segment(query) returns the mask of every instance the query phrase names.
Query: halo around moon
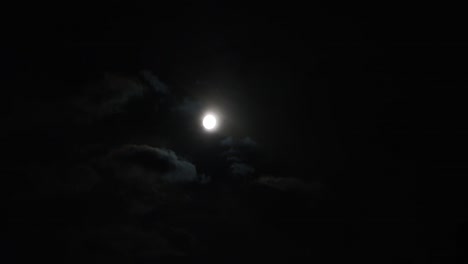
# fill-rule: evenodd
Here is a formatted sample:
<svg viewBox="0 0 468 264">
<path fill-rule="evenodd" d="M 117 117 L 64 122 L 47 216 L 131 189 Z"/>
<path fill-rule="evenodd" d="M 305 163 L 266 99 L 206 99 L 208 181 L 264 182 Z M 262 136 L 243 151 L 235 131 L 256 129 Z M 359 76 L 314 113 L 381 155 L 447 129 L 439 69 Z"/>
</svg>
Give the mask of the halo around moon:
<svg viewBox="0 0 468 264">
<path fill-rule="evenodd" d="M 216 128 L 217 124 L 217 120 L 215 116 L 211 114 L 206 114 L 208 115 L 205 115 L 202 122 L 203 126 L 206 130 L 214 130 Z"/>
</svg>

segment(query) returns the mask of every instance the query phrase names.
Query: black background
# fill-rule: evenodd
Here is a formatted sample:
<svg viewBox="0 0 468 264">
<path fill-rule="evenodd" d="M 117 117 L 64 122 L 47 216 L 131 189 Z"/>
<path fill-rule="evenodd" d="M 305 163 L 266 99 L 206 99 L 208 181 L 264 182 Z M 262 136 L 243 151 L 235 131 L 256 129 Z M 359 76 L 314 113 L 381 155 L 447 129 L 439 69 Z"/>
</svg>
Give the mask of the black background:
<svg viewBox="0 0 468 264">
<path fill-rule="evenodd" d="M 206 242 L 208 249 L 201 255 L 220 256 L 248 256 L 305 255 L 311 258 L 375 257 L 392 262 L 436 262 L 463 258 L 465 218 L 466 135 L 465 100 L 467 42 L 464 30 L 465 18 L 460 7 L 445 6 L 350 3 L 341 5 L 314 1 L 308 6 L 289 3 L 242 5 L 212 2 L 207 4 L 173 5 L 158 3 L 146 6 L 124 6 L 108 8 L 70 6 L 54 10 L 43 7 L 7 10 L 2 22 L 2 120 L 3 184 L 8 223 L 22 231 L 21 236 L 13 232 L 1 243 L 10 244 L 11 260 L 30 251 L 48 252 L 38 248 L 58 247 L 59 241 L 74 241 L 72 237 L 63 236 L 51 243 L 44 242 L 50 229 L 56 230 L 52 216 L 36 229 L 34 217 L 59 206 L 52 196 L 41 200 L 39 206 L 10 203 L 10 197 L 37 188 L 36 180 L 21 176 L 24 171 L 33 171 L 35 164 L 59 164 L 65 168 L 79 159 L 76 152 L 84 143 L 109 141 L 110 146 L 122 141 L 131 129 L 171 134 L 171 147 L 187 154 L 191 148 L 204 167 L 217 166 L 209 153 L 218 142 L 204 134 L 187 136 L 184 122 L 170 119 L 152 123 L 142 114 L 140 119 L 119 119 L 81 130 L 70 123 L 66 108 L 60 104 L 80 93 L 81 84 L 98 79 L 105 71 L 128 76 L 147 68 L 159 77 L 177 97 L 191 96 L 221 108 L 230 119 L 223 131 L 225 135 L 253 137 L 262 148 L 263 166 L 260 170 L 310 181 L 318 181 L 326 186 L 328 196 L 312 209 L 300 203 L 307 198 L 283 196 L 249 186 L 247 191 L 232 187 L 232 192 L 248 193 L 239 206 L 240 218 L 252 210 L 261 216 L 244 225 L 228 223 L 221 243 Z M 28 113 L 36 111 L 36 105 L 51 105 L 43 119 L 33 120 Z M 246 236 L 236 234 L 236 228 L 249 230 Z M 137 141 L 145 142 L 149 137 L 136 134 Z M 211 239 L 217 231 L 208 228 L 206 232 Z M 32 237 L 40 242 L 32 245 L 25 241 Z M 162 122 L 169 122 L 172 126 L 162 129 Z M 67 213 L 74 206 L 64 203 Z M 222 184 L 211 189 L 223 190 Z M 234 195 L 226 201 L 235 203 Z M 60 257 L 69 253 L 55 252 Z"/>
</svg>

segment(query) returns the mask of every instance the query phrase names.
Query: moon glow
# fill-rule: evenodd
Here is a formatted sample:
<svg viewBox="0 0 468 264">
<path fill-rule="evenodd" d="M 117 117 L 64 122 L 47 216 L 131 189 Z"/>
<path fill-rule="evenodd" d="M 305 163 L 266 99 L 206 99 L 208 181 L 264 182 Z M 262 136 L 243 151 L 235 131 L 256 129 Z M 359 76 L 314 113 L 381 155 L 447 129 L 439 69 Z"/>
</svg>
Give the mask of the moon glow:
<svg viewBox="0 0 468 264">
<path fill-rule="evenodd" d="M 217 123 L 217 121 L 215 116 L 211 114 L 207 114 L 203 119 L 203 124 L 204 128 L 208 130 L 212 130 L 216 127 Z"/>
</svg>

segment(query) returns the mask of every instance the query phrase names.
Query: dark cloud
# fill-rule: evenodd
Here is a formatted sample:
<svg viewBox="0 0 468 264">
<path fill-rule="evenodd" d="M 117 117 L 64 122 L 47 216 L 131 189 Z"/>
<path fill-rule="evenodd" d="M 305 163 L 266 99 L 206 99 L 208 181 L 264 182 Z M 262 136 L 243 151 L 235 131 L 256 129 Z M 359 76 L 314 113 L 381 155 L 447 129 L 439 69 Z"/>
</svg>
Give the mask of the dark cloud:
<svg viewBox="0 0 468 264">
<path fill-rule="evenodd" d="M 250 176 L 254 174 L 256 170 L 251 164 L 253 162 L 252 157 L 252 151 L 257 147 L 257 143 L 249 137 L 239 139 L 235 139 L 230 136 L 225 138 L 220 141 L 220 145 L 228 150 L 223 151 L 222 155 L 230 165 L 229 166 L 229 171 L 231 175 L 236 177 L 243 176 Z"/>
<path fill-rule="evenodd" d="M 253 139 L 249 137 L 245 137 L 237 140 L 230 136 L 221 140 L 220 144 L 223 146 L 228 147 L 235 147 L 240 148 L 244 147 L 253 148 L 257 146 L 257 144 Z"/>
<path fill-rule="evenodd" d="M 108 154 L 103 160 L 104 166 L 108 169 L 118 178 L 127 181 L 136 182 L 142 184 L 142 186 L 150 188 L 159 183 L 184 183 L 198 181 L 197 173 L 195 165 L 177 156 L 172 150 L 162 149 L 144 145 L 126 145 Z"/>
<path fill-rule="evenodd" d="M 257 146 L 257 142 L 254 141 L 254 140 L 249 137 L 246 137 L 242 139 L 239 142 L 239 144 L 242 146 L 251 147 L 255 147 Z"/>
<path fill-rule="evenodd" d="M 230 136 L 228 137 L 227 137 L 221 140 L 220 144 L 223 146 L 228 146 L 228 147 L 233 145 L 234 141 L 232 137 Z"/>
<path fill-rule="evenodd" d="M 240 160 L 240 151 L 236 149 L 233 147 L 229 147 L 228 149 L 222 152 L 222 155 L 227 158 L 225 159 L 236 160 Z"/>
<path fill-rule="evenodd" d="M 90 119 L 99 119 L 113 114 L 122 111 L 123 108 L 132 98 L 142 96 L 144 92 L 147 88 L 136 80 L 132 78 L 128 78 L 110 74 L 106 74 L 100 81 L 87 85 L 83 90 L 82 94 L 74 99 L 73 102 L 77 109 Z"/>
<path fill-rule="evenodd" d="M 149 71 L 143 71 L 140 75 L 124 76 L 115 74 L 107 73 L 99 80 L 90 83 L 86 85 L 80 90 L 80 94 L 75 97 L 71 100 L 71 104 L 77 113 L 77 120 L 82 121 L 89 122 L 105 118 L 125 111 L 130 103 L 138 100 L 142 100 L 146 97 L 153 99 L 159 99 L 153 101 L 155 108 L 159 106 L 157 102 L 161 102 L 163 98 L 169 94 L 169 88 Z"/>
<path fill-rule="evenodd" d="M 145 70 L 144 69 L 141 73 L 142 78 L 149 86 L 152 89 L 157 93 L 163 95 L 167 95 L 171 92 L 170 91 L 167 85 L 166 85 L 161 81 L 160 81 L 158 77 L 154 75 L 151 71 Z"/>
<path fill-rule="evenodd" d="M 235 162 L 230 165 L 230 167 L 231 173 L 235 176 L 247 176 L 252 175 L 255 171 L 255 169 L 251 166 L 247 164 L 243 163 Z"/>
<path fill-rule="evenodd" d="M 228 162 L 239 162 L 242 160 L 238 157 L 234 156 L 227 156 L 226 159 Z M 229 152 L 224 152 L 227 153 L 229 154 Z"/>
<path fill-rule="evenodd" d="M 180 103 L 175 106 L 174 106 L 173 110 L 182 114 L 191 116 L 194 115 L 201 113 L 203 106 L 201 102 L 194 99 L 193 98 L 185 97 Z"/>
</svg>

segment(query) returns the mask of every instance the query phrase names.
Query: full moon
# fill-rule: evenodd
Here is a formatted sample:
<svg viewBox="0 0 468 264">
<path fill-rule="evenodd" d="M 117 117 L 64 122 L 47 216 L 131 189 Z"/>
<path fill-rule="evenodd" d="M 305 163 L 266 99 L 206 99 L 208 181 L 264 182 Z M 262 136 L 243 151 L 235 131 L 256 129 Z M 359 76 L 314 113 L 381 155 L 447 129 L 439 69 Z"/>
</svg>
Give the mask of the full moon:
<svg viewBox="0 0 468 264">
<path fill-rule="evenodd" d="M 217 122 L 216 117 L 210 114 L 207 114 L 203 119 L 203 125 L 205 129 L 209 130 L 213 130 L 216 126 Z"/>
</svg>

